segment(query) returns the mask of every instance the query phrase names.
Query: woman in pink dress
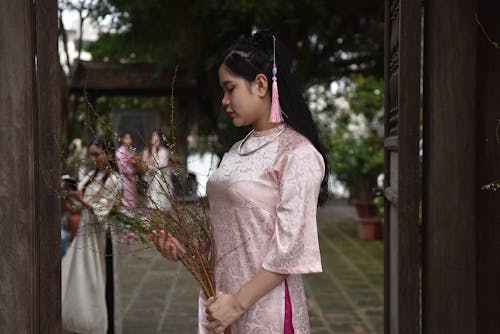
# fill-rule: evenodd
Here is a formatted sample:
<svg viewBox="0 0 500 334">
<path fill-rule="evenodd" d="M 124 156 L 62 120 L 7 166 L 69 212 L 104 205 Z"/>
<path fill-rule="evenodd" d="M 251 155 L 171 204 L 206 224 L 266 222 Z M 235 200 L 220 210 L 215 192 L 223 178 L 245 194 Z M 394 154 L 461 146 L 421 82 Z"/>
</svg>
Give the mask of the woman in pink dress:
<svg viewBox="0 0 500 334">
<path fill-rule="evenodd" d="M 137 178 L 135 172 L 135 163 L 136 155 L 132 150 L 133 138 L 132 133 L 128 131 L 124 131 L 120 136 L 120 146 L 116 152 L 115 156 L 119 172 L 122 179 L 123 189 L 122 206 L 126 209 L 136 209 L 137 184 Z"/>
<path fill-rule="evenodd" d="M 327 187 L 326 157 L 320 143 L 316 126 L 301 93 L 294 84 L 290 72 L 291 60 L 285 48 L 268 32 L 258 32 L 248 39 L 239 40 L 228 52 L 219 69 L 219 78 L 224 94 L 222 104 L 235 127 L 252 125 L 253 129 L 245 138 L 235 144 L 224 156 L 219 167 L 210 178 L 207 187 L 216 256 L 215 279 L 218 295 L 207 302 L 200 295 L 199 333 L 223 333 L 229 326 L 232 334 L 272 333 L 301 334 L 310 333 L 306 299 L 301 274 L 318 272 L 322 271 L 317 232 L 316 215 L 317 203 L 326 200 Z M 169 260 L 178 260 L 182 253 L 182 245 L 170 235 L 162 231 L 153 234 L 152 239 L 159 251 Z M 279 92 L 279 106 L 272 87 L 277 78 Z M 273 75 L 274 62 L 277 66 L 277 76 Z M 280 111 L 285 117 L 280 121 Z"/>
</svg>

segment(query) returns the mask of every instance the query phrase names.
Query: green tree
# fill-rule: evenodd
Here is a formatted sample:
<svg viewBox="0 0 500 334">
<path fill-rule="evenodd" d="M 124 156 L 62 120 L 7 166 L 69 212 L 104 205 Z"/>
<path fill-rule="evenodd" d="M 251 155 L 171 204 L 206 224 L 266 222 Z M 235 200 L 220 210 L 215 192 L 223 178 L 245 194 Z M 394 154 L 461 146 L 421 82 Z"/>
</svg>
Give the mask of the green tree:
<svg viewBox="0 0 500 334">
<path fill-rule="evenodd" d="M 270 28 L 289 47 L 296 61 L 294 72 L 305 88 L 314 85 L 329 85 L 331 81 L 345 76 L 352 72 L 382 76 L 383 70 L 383 2 L 372 0 L 345 1 L 329 0 L 281 1 L 276 0 L 258 1 L 241 0 L 229 1 L 208 0 L 204 1 L 144 0 L 102 0 L 94 15 L 95 20 L 112 23 L 103 31 L 98 41 L 90 45 L 89 49 L 95 60 L 115 62 L 150 62 L 158 64 L 160 70 L 172 70 L 175 65 L 197 79 L 197 97 L 200 108 L 199 121 L 205 125 L 198 128 L 217 135 L 225 148 L 235 139 L 228 137 L 228 132 L 221 130 L 225 123 L 221 121 L 220 94 L 217 77 L 217 68 L 222 57 L 229 44 L 243 34 L 249 34 L 253 29 Z M 236 131 L 232 131 L 231 136 L 242 136 Z"/>
<path fill-rule="evenodd" d="M 383 81 L 373 76 L 352 75 L 348 82 L 344 94 L 346 105 L 338 108 L 332 119 L 335 125 L 332 131 L 323 131 L 325 145 L 328 152 L 330 171 L 349 189 L 351 197 L 365 201 L 371 201 L 371 191 L 377 184 L 377 178 L 383 171 L 384 162 L 383 131 L 384 104 L 383 95 Z"/>
</svg>

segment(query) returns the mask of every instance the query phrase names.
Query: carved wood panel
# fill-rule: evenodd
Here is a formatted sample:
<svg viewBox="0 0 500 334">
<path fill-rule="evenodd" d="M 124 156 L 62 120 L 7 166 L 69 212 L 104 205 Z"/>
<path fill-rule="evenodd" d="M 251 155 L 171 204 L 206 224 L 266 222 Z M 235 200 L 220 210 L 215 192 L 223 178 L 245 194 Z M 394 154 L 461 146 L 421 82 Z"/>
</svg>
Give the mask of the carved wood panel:
<svg viewBox="0 0 500 334">
<path fill-rule="evenodd" d="M 384 326 L 386 334 L 417 334 L 419 326 L 419 294 L 418 263 L 419 259 L 418 242 L 419 166 L 418 148 L 420 136 L 419 131 L 420 89 L 421 11 L 419 0 L 386 0 L 385 59 L 385 169 L 384 187 L 385 209 L 384 238 L 385 242 L 385 281 Z"/>
</svg>

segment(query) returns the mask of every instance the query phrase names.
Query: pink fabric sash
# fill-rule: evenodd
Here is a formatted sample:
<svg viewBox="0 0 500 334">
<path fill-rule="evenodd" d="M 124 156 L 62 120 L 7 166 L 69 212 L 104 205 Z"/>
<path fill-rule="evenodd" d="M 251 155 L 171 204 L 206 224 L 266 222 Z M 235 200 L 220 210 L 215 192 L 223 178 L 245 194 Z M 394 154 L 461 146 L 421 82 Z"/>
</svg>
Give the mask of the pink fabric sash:
<svg viewBox="0 0 500 334">
<path fill-rule="evenodd" d="M 291 303 L 288 286 L 286 279 L 285 280 L 285 309 L 284 330 L 284 334 L 294 334 L 294 330 L 292 320 L 292 310 Z"/>
</svg>

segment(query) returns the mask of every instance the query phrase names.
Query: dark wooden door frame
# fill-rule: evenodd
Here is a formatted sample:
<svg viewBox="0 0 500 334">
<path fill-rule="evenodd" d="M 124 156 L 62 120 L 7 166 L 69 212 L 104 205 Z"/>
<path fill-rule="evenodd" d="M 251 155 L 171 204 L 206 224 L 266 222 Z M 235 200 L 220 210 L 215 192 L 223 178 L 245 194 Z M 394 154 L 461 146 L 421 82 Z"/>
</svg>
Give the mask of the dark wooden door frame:
<svg viewBox="0 0 500 334">
<path fill-rule="evenodd" d="M 476 307 L 475 302 L 475 224 L 476 216 L 475 199 L 477 195 L 475 180 L 476 158 L 475 154 L 476 78 L 476 24 L 474 20 L 477 0 L 442 0 L 425 2 L 424 72 L 424 155 L 423 220 L 422 307 L 423 332 L 431 334 L 445 333 L 475 334 Z M 451 41 L 454 35 L 457 39 L 457 44 Z M 447 18 L 443 21 L 443 12 Z"/>
<path fill-rule="evenodd" d="M 420 85 L 421 71 L 420 67 L 421 41 L 421 0 L 386 0 L 385 5 L 385 111 L 385 166 L 384 195 L 385 199 L 384 248 L 384 282 L 384 330 L 386 334 L 419 334 L 419 253 L 418 249 L 419 227 L 418 209 L 420 196 L 419 168 L 420 112 Z"/>
<path fill-rule="evenodd" d="M 425 2 L 424 113 L 424 163 L 423 212 L 422 313 L 423 333 L 430 334 L 450 333 L 459 334 L 500 333 L 500 259 L 500 192 L 482 191 L 481 186 L 500 177 L 500 145 L 496 139 L 496 127 L 500 114 L 500 50 L 490 43 L 476 20 L 476 15 L 494 41 L 500 41 L 500 27 L 497 20 L 500 15 L 500 2 L 496 0 L 441 0 Z"/>
<path fill-rule="evenodd" d="M 476 279 L 475 294 L 476 312 L 476 333 L 500 333 L 500 322 L 498 316 L 500 312 L 500 222 L 500 191 L 491 191 L 479 190 L 482 186 L 500 178 L 500 48 L 494 46 L 488 39 L 481 29 L 477 29 L 477 78 L 476 127 L 476 187 L 478 193 L 475 198 L 476 212 L 476 262 L 475 268 Z M 500 1 L 488 0 L 490 1 L 479 1 L 477 7 L 477 15 L 486 32 L 496 43 L 500 43 L 500 26 L 497 21 L 500 16 Z"/>
<path fill-rule="evenodd" d="M 420 1 L 404 0 L 386 0 L 386 53 L 385 57 L 386 99 L 386 176 L 384 194 L 386 199 L 385 250 L 385 333 L 419 333 L 432 334 L 451 333 L 455 334 L 500 333 L 500 262 L 497 257 L 500 252 L 500 192 L 481 190 L 481 186 L 499 177 L 500 157 L 500 145 L 497 141 L 500 100 L 500 52 L 484 33 L 476 19 L 476 14 L 491 38 L 496 42 L 500 42 L 500 3 L 496 0 L 454 0 L 424 1 L 423 42 L 420 37 Z M 420 84 L 420 55 L 422 46 L 424 51 L 422 93 L 423 126 L 422 201 L 422 255 L 419 259 L 418 229 L 419 175 L 417 167 Z M 421 265 L 421 313 L 419 307 L 419 265 Z"/>
<path fill-rule="evenodd" d="M 60 73 L 58 52 L 57 1 L 3 0 L 0 4 L 0 53 L 2 57 L 0 72 L 0 233 L 1 239 L 0 248 L 0 333 L 60 333 L 60 260 L 61 256 L 60 239 L 60 203 L 54 188 L 58 184 L 60 113 L 59 87 L 58 82 Z"/>
</svg>

